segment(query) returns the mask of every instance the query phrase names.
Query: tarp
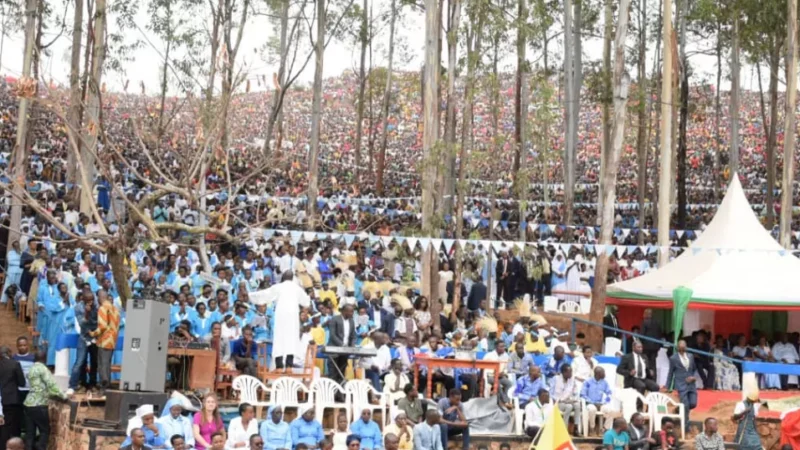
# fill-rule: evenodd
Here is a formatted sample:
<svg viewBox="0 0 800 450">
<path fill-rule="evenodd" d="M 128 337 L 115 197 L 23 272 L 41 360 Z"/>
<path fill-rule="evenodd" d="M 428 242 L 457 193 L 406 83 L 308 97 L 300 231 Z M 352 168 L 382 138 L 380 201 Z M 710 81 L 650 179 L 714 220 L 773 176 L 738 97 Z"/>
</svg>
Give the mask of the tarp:
<svg viewBox="0 0 800 450">
<path fill-rule="evenodd" d="M 492 396 L 487 398 L 473 398 L 468 401 L 463 403 L 463 412 L 469 424 L 469 430 L 471 435 L 482 434 L 511 434 L 514 421 L 510 411 L 504 409 L 498 406 L 497 396 Z"/>
<path fill-rule="evenodd" d="M 796 279 L 800 271 L 800 260 L 784 250 L 780 245 L 761 224 L 748 203 L 738 178 L 734 176 L 725 197 L 712 221 L 692 246 L 667 265 L 643 276 L 609 286 L 607 292 L 607 303 L 620 305 L 629 304 L 652 307 L 669 308 L 675 305 L 673 294 L 678 287 L 692 291 L 686 307 L 701 309 L 742 309 L 755 307 L 761 310 L 800 310 L 800 285 Z"/>
</svg>

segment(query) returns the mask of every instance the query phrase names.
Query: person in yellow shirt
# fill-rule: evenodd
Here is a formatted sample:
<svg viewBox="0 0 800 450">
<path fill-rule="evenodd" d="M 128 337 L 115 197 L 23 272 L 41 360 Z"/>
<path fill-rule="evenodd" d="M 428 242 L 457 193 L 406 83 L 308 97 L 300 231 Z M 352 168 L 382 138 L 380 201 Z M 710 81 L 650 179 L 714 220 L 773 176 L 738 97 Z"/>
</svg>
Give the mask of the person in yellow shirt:
<svg viewBox="0 0 800 450">
<path fill-rule="evenodd" d="M 98 350 L 98 372 L 100 379 L 101 393 L 107 389 L 110 383 L 111 359 L 116 346 L 117 339 L 119 334 L 120 318 L 120 313 L 114 305 L 112 300 L 106 292 L 102 291 L 97 294 L 101 305 L 98 311 L 98 325 L 96 330 L 89 333 L 96 338 L 96 343 Z"/>
<path fill-rule="evenodd" d="M 547 347 L 544 338 L 540 336 L 534 338 L 530 332 L 525 332 L 524 337 L 525 351 L 529 353 L 539 354 L 543 354 L 547 353 Z"/>
<path fill-rule="evenodd" d="M 317 346 L 322 346 L 326 345 L 327 339 L 327 335 L 325 329 L 320 325 L 321 319 L 321 314 L 317 314 L 311 317 L 311 325 L 310 334 L 312 338 Z M 325 375 L 325 366 L 326 360 L 322 358 L 318 358 L 315 364 L 319 369 L 321 374 Z"/>
<path fill-rule="evenodd" d="M 326 300 L 330 302 L 331 307 L 333 311 L 338 311 L 338 300 L 336 294 L 333 290 L 329 288 L 329 283 L 327 280 L 323 280 L 321 284 L 322 288 L 319 292 L 318 296 L 320 301 L 324 303 Z"/>
</svg>

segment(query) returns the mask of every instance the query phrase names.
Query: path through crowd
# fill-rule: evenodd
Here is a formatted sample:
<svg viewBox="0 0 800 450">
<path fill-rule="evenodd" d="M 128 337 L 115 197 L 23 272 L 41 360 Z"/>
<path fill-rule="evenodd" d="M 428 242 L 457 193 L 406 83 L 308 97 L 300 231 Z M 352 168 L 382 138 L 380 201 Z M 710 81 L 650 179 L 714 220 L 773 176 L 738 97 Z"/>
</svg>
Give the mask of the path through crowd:
<svg viewBox="0 0 800 450">
<path fill-rule="evenodd" d="M 5 305 L 0 305 L 0 346 L 9 346 L 14 352 L 16 348 L 16 339 L 20 336 L 28 336 L 27 326 L 24 322 L 19 322 L 13 310 L 7 309 Z"/>
</svg>

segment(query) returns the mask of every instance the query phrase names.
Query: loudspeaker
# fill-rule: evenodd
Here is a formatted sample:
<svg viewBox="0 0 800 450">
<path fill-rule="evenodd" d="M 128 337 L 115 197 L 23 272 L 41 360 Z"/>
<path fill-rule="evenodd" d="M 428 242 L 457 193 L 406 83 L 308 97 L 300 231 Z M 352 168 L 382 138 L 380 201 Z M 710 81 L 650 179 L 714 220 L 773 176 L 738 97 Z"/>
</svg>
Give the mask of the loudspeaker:
<svg viewBox="0 0 800 450">
<path fill-rule="evenodd" d="M 121 390 L 134 391 L 164 392 L 166 373 L 168 345 L 170 322 L 170 305 L 154 300 L 132 299 L 127 301 L 126 310 L 126 322 L 120 384 Z"/>
</svg>

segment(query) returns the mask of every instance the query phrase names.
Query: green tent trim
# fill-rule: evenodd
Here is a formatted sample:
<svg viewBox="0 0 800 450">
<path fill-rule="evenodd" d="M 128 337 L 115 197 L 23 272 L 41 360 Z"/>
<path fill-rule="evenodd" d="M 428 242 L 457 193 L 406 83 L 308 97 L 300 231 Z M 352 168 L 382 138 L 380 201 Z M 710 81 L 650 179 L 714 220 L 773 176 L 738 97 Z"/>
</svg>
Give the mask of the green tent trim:
<svg viewBox="0 0 800 450">
<path fill-rule="evenodd" d="M 767 307 L 795 310 L 800 310 L 800 301 L 790 302 L 773 302 L 761 300 L 738 300 L 691 297 L 692 303 L 701 303 L 718 305 L 723 306 L 727 305 L 738 306 L 749 306 L 759 308 Z M 674 291 L 673 298 L 656 297 L 628 292 L 616 291 L 618 292 L 607 292 L 607 298 L 610 304 L 619 304 L 624 305 L 626 300 L 637 300 L 663 303 L 663 307 L 673 306 L 674 302 Z M 620 301 L 615 303 L 615 299 Z"/>
</svg>

